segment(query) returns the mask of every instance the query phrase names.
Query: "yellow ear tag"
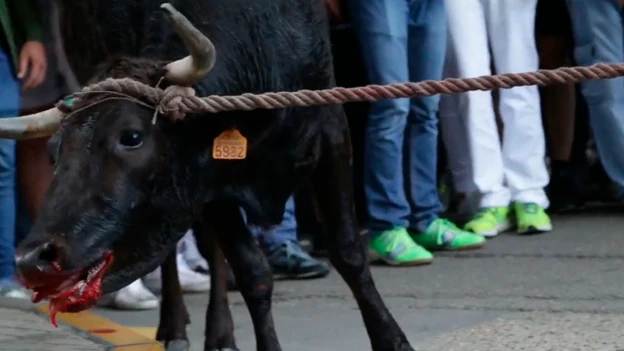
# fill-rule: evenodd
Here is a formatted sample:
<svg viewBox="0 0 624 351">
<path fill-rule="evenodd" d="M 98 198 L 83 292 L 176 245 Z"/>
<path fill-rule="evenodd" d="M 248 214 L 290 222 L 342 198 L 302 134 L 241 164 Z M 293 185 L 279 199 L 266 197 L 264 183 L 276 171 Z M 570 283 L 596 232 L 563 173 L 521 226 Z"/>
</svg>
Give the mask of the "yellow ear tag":
<svg viewBox="0 0 624 351">
<path fill-rule="evenodd" d="M 212 154 L 214 159 L 223 160 L 240 160 L 246 158 L 247 148 L 247 140 L 237 129 L 227 130 L 223 132 L 214 139 Z"/>
</svg>

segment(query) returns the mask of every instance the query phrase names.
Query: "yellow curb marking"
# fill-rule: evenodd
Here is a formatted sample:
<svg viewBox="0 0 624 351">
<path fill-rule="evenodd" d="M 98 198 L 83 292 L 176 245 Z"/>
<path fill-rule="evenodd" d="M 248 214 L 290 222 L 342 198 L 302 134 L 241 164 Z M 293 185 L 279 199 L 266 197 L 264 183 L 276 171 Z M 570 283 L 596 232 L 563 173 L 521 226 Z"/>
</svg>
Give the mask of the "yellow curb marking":
<svg viewBox="0 0 624 351">
<path fill-rule="evenodd" d="M 151 340 L 155 340 L 157 329 L 156 327 L 128 327 L 128 328 L 136 333 L 148 338 Z"/>
<path fill-rule="evenodd" d="M 121 325 L 102 317 L 88 311 L 83 311 L 78 313 L 72 313 L 60 314 L 56 317 L 59 321 L 94 336 L 111 344 L 114 346 L 113 351 L 164 351 L 162 344 L 154 340 L 154 337 L 146 337 L 147 331 L 136 328 L 132 328 Z M 37 306 L 38 309 L 48 314 L 49 310 L 48 306 Z M 156 328 L 152 328 L 154 331 L 151 335 L 155 335 L 155 329 Z"/>
</svg>

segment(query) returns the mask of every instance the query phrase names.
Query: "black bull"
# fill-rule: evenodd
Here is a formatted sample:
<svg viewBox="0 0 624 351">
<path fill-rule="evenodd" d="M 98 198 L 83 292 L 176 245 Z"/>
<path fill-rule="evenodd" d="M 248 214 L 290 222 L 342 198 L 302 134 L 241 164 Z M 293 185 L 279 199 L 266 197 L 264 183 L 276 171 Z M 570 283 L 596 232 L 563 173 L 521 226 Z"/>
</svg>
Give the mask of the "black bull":
<svg viewBox="0 0 624 351">
<path fill-rule="evenodd" d="M 325 230 L 331 262 L 351 289 L 360 309 L 373 350 L 413 350 L 385 305 L 371 277 L 366 252 L 357 232 L 353 200 L 350 135 L 342 106 L 324 106 L 186 116 L 182 121 L 172 121 L 163 116 L 153 125 L 153 110 L 125 99 L 100 100 L 66 117 L 55 109 L 27 117 L 0 120 L 0 138 L 28 138 L 53 134 L 49 144 L 55 175 L 40 216 L 27 239 L 16 250 L 17 267 L 24 284 L 34 291 L 35 299 L 49 298 L 53 311 L 77 311 L 91 307 L 103 293 L 115 291 L 163 264 L 163 298 L 158 336 L 170 350 L 189 348 L 185 328 L 189 318 L 182 299 L 172 251 L 183 232 L 193 225 L 201 252 L 209 260 L 213 285 L 206 317 L 205 350 L 236 349 L 231 315 L 227 301 L 225 258 L 230 264 L 253 321 L 258 350 L 280 350 L 271 312 L 272 279 L 266 259 L 249 233 L 239 209 L 246 211 L 248 223 L 265 227 L 280 223 L 286 199 L 304 181 L 310 181 Z M 62 33 L 68 58 L 81 84 L 112 78 L 131 78 L 153 86 L 192 85 L 200 96 L 331 88 L 335 85 L 325 9 L 321 0 L 179 0 L 163 8 L 158 0 L 61 0 Z M 247 150 L 236 150 L 235 159 L 222 159 L 223 152 L 213 153 L 214 140 L 224 131 L 238 131 L 247 141 Z"/>
</svg>

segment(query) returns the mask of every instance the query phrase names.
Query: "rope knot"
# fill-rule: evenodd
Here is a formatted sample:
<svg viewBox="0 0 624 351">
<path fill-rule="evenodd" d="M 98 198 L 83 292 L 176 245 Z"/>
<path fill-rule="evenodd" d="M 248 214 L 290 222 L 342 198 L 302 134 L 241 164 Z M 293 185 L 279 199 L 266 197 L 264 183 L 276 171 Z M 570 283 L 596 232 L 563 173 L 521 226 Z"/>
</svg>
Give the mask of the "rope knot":
<svg viewBox="0 0 624 351">
<path fill-rule="evenodd" d="M 195 90 L 190 87 L 186 87 L 171 85 L 164 90 L 164 94 L 157 108 L 159 113 L 169 116 L 171 119 L 176 120 L 183 119 L 188 111 L 184 108 L 183 99 L 191 97 L 195 97 Z"/>
</svg>

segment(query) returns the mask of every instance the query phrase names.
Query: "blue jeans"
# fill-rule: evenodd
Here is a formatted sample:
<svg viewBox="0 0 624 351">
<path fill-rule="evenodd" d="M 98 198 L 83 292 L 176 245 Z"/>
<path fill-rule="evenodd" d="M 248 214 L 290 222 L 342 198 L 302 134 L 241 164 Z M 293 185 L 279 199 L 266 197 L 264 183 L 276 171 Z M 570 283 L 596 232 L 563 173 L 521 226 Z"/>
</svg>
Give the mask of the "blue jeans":
<svg viewBox="0 0 624 351">
<path fill-rule="evenodd" d="M 373 103 L 369 116 L 365 140 L 364 182 L 367 206 L 370 218 L 369 230 L 372 235 L 396 227 L 408 227 L 422 233 L 440 214 L 442 207 L 438 197 L 436 173 L 437 167 L 438 123 L 437 113 L 439 102 L 439 96 L 408 99 L 394 99 Z M 360 44 L 369 82 L 373 84 L 385 84 L 410 81 L 437 80 L 442 78 L 447 36 L 446 17 L 443 0 L 351 0 L 350 4 L 353 23 Z"/>
<path fill-rule="evenodd" d="M 578 65 L 587 66 L 601 62 L 608 63 L 619 63 L 624 62 L 624 39 L 619 0 L 566 0 L 569 7 L 575 44 L 574 55 Z M 593 80 L 581 82 L 581 91 L 588 104 L 590 122 L 593 130 L 599 155 L 606 171 L 612 180 L 624 187 L 624 119 L 624 78 Z"/>
<path fill-rule="evenodd" d="M 251 226 L 249 228 L 252 234 L 261 245 L 265 251 L 265 252 L 270 253 L 281 245 L 288 241 L 291 241 L 297 243 L 297 223 L 295 213 L 295 207 L 294 196 L 292 195 L 286 201 L 283 219 L 281 223 L 273 228 L 269 231 L 264 231 L 259 228 Z"/>
<path fill-rule="evenodd" d="M 16 155 L 15 157 L 16 144 L 15 140 L 0 139 L 0 282 L 13 278 L 14 272 L 14 252 L 16 225 L 16 197 L 15 193 L 16 189 Z M 18 116 L 20 105 L 20 92 L 21 88 L 20 83 L 15 76 L 14 69 L 8 56 L 0 47 L 0 117 Z"/>
</svg>

